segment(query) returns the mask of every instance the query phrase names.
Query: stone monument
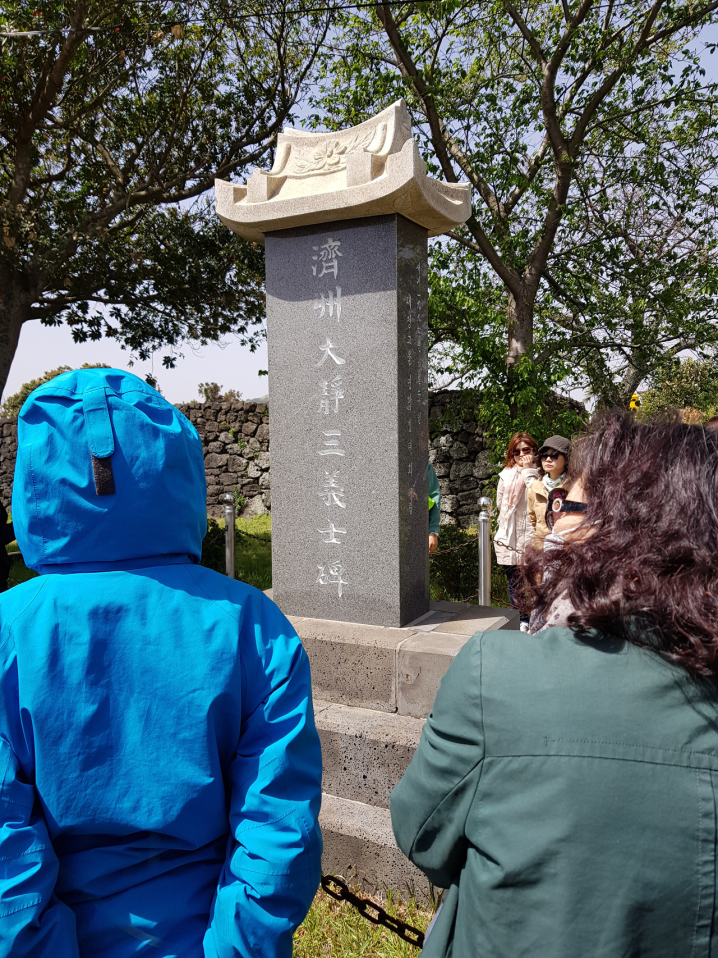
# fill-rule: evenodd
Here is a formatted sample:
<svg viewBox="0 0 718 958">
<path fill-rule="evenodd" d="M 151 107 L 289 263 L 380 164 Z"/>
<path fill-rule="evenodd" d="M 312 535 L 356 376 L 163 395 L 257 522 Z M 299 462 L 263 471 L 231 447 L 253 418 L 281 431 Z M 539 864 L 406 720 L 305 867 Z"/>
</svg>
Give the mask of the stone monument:
<svg viewBox="0 0 718 958">
<path fill-rule="evenodd" d="M 273 599 L 287 615 L 398 627 L 428 613 L 427 237 L 441 234 L 466 221 L 471 212 L 469 184 L 445 184 L 427 177 L 424 163 L 413 140 L 407 106 L 401 101 L 354 128 L 335 133 L 310 133 L 289 129 L 279 135 L 274 166 L 270 171 L 256 170 L 245 185 L 216 181 L 216 207 L 219 218 L 236 233 L 266 246 L 267 323 L 269 366 L 273 537 Z"/>
</svg>

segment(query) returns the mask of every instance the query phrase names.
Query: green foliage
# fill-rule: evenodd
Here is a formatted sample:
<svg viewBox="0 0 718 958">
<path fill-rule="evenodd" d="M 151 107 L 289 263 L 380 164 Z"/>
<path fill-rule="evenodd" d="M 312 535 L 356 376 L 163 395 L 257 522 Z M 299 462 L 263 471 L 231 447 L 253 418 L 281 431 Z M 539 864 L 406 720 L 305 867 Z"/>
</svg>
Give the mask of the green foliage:
<svg viewBox="0 0 718 958">
<path fill-rule="evenodd" d="M 0 116 L 0 386 L 4 382 L 23 322 L 36 318 L 49 325 L 68 323 L 77 342 L 109 335 L 142 360 L 164 346 L 164 366 L 173 367 L 183 342 L 202 344 L 230 333 L 255 349 L 264 315 L 263 250 L 228 231 L 204 197 L 218 177 L 227 179 L 271 163 L 274 140 L 297 100 L 327 29 L 327 15 L 304 13 L 305 0 L 293 2 L 295 16 L 287 17 L 283 4 L 268 0 L 198 0 L 180 5 L 163 0 L 105 2 L 101 0 L 47 0 L 38 9 L 22 0 L 6 0 L 0 13 L 0 28 L 6 31 L 34 31 L 30 36 L 1 38 Z"/>
<path fill-rule="evenodd" d="M 225 573 L 225 532 L 224 525 L 208 516 L 207 532 L 202 545 L 201 564 L 218 572 Z"/>
<path fill-rule="evenodd" d="M 559 369 L 545 370 L 543 377 L 535 361 L 525 356 L 513 370 L 512 381 L 509 385 L 506 369 L 496 370 L 492 381 L 482 372 L 485 385 L 481 394 L 481 421 L 492 443 L 493 458 L 498 462 L 503 461 L 510 438 L 517 431 L 524 431 L 535 437 L 540 444 L 547 435 L 557 434 L 571 437 L 580 431 L 589 418 L 586 411 L 578 402 L 573 402 L 554 390 L 559 373 Z"/>
<path fill-rule="evenodd" d="M 443 418 L 429 422 L 432 436 L 442 428 L 460 429 L 459 421 L 476 422 L 485 435 L 493 462 L 503 462 L 510 437 L 517 431 L 525 431 L 534 436 L 540 444 L 547 435 L 558 434 L 570 437 L 579 432 L 590 417 L 581 403 L 561 395 L 540 378 L 532 361 L 526 358 L 516 368 L 514 376 L 514 393 L 520 411 L 517 415 L 510 407 L 507 398 L 509 391 L 505 366 L 494 369 L 491 377 L 491 367 L 487 365 L 481 374 L 482 388 L 457 390 L 456 399 L 447 405 Z M 487 481 L 495 486 L 496 477 Z"/>
<path fill-rule="evenodd" d="M 432 598 L 436 600 L 460 601 L 475 595 L 478 585 L 478 555 L 476 535 L 452 525 L 441 525 L 439 533 L 438 552 L 468 543 L 455 551 L 444 554 L 430 557 L 430 586 Z"/>
<path fill-rule="evenodd" d="M 39 574 L 34 571 L 26 567 L 24 562 L 21 557 L 14 559 L 11 565 L 8 582 L 8 588 L 11 588 L 35 577 Z"/>
<path fill-rule="evenodd" d="M 665 410 L 680 410 L 689 408 L 703 413 L 706 417 L 714 415 L 718 409 L 718 364 L 715 360 L 702 362 L 688 358 L 675 364 L 660 377 L 655 377 L 653 385 L 641 396 L 641 413 L 649 415 Z"/>
<path fill-rule="evenodd" d="M 430 557 L 430 590 L 432 601 L 462 601 L 475 595 L 478 588 L 478 557 L 477 530 L 464 530 L 452 525 L 441 525 L 437 553 L 460 546 L 453 551 L 441 555 L 435 554 Z M 492 606 L 509 607 L 508 589 L 504 569 L 497 563 L 492 548 Z M 472 604 L 476 604 L 476 598 L 471 598 Z"/>
<path fill-rule="evenodd" d="M 147 373 L 145 376 L 145 382 L 162 395 L 162 391 L 159 383 L 155 376 L 151 373 Z"/>
<path fill-rule="evenodd" d="M 7 397 L 1 409 L 2 415 L 8 417 L 17 417 L 25 401 L 31 392 L 41 385 L 66 372 L 70 371 L 71 367 L 67 366 L 61 366 L 57 368 L 46 372 L 40 377 L 23 384 L 18 392 Z M 101 363 L 87 364 L 87 363 L 78 368 L 84 369 L 91 368 L 112 368 L 107 364 Z"/>
<path fill-rule="evenodd" d="M 203 402 L 226 402 L 240 400 L 243 394 L 235 389 L 228 390 L 222 394 L 222 386 L 214 382 L 198 383 L 198 391 Z"/>
<path fill-rule="evenodd" d="M 248 520 L 238 519 L 236 523 L 235 540 L 235 574 L 238 579 L 263 590 L 270 588 L 272 583 L 271 566 L 271 517 L 267 515 Z M 225 523 L 208 517 L 208 531 L 203 543 L 201 564 L 223 574 L 225 573 Z"/>
<path fill-rule="evenodd" d="M 320 890 L 317 894 L 306 918 L 294 935 L 294 958 L 319 958 L 324 955 L 339 958 L 413 958 L 418 954 L 416 948 L 383 927 L 371 924 L 355 909 L 344 903 L 337 902 Z M 418 929 L 425 931 L 433 915 L 433 909 L 420 907 L 413 898 L 408 904 L 397 903 L 390 898 L 383 906 L 390 915 L 400 918 Z"/>
<path fill-rule="evenodd" d="M 653 5 L 637 0 L 585 5 L 585 14 L 569 19 L 568 6 L 542 0 L 476 2 L 385 5 L 341 14 L 341 42 L 326 49 L 314 121 L 338 128 L 362 121 L 401 96 L 407 100 L 429 172 L 449 182 L 469 181 L 473 188 L 473 214 L 465 226 L 433 242 L 429 308 L 434 382 L 451 379 L 485 388 L 497 438 L 527 427 L 539 431 L 555 391 L 590 390 L 603 405 L 626 405 L 632 392 L 672 355 L 691 347 L 711 356 L 718 346 L 718 247 L 716 178 L 718 86 L 703 75 L 701 28 L 711 21 L 712 5 L 688 0 Z M 575 417 L 555 425 L 567 434 L 575 428 Z"/>
</svg>

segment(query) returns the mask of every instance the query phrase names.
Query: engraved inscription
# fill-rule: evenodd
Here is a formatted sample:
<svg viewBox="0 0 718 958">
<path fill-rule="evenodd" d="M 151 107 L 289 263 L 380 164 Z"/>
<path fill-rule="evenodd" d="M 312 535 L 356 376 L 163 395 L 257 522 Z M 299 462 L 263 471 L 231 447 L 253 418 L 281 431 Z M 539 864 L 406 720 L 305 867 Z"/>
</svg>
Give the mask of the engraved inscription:
<svg viewBox="0 0 718 958">
<path fill-rule="evenodd" d="M 338 597 L 341 598 L 342 594 L 342 586 L 349 584 L 343 577 L 345 570 L 340 561 L 336 560 L 323 565 L 318 565 L 319 573 L 316 582 L 322 585 L 336 585 L 338 589 Z"/>
</svg>

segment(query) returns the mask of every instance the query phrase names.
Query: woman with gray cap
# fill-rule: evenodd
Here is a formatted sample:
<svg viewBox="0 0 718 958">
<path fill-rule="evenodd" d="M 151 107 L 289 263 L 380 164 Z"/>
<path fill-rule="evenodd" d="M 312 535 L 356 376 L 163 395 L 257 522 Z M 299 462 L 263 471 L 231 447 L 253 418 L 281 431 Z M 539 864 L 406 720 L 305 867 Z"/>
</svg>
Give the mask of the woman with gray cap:
<svg viewBox="0 0 718 958">
<path fill-rule="evenodd" d="M 545 441 L 539 450 L 539 462 L 542 475 L 529 487 L 527 497 L 527 510 L 529 519 L 535 531 L 534 547 L 540 550 L 543 549 L 543 542 L 549 531 L 545 518 L 550 490 L 563 485 L 566 481 L 570 448 L 570 441 L 561 436 L 555 435 Z"/>
</svg>

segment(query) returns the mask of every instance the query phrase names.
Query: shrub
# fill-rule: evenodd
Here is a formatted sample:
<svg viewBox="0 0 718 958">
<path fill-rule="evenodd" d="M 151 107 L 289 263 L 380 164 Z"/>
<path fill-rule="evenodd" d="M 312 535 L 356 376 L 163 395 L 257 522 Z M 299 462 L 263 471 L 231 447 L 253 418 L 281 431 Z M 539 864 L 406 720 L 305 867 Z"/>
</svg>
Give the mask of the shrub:
<svg viewBox="0 0 718 958">
<path fill-rule="evenodd" d="M 66 372 L 72 368 L 64 365 L 46 372 L 40 377 L 23 384 L 18 392 L 6 398 L 0 410 L 5 417 L 17 417 L 24 403 L 32 391 L 45 383 Z M 100 363 L 90 364 L 86 363 L 79 367 L 83 369 L 96 368 L 111 368 L 108 364 Z"/>
<path fill-rule="evenodd" d="M 214 382 L 198 383 L 198 390 L 203 402 L 226 402 L 240 400 L 242 397 L 242 393 L 233 389 L 228 390 L 222 394 L 222 386 Z"/>
</svg>

